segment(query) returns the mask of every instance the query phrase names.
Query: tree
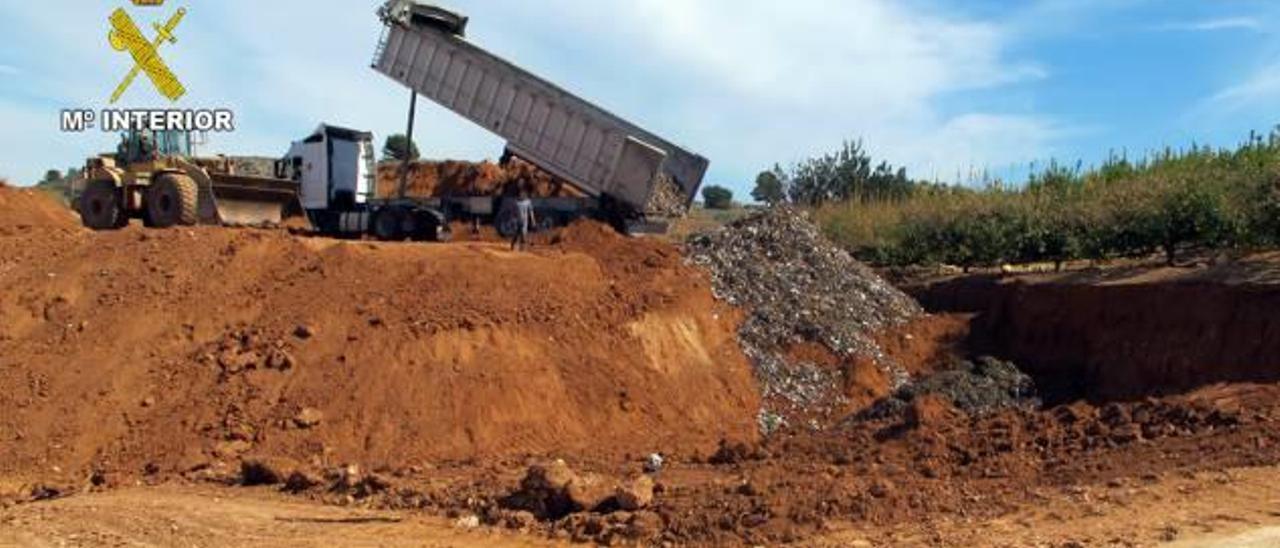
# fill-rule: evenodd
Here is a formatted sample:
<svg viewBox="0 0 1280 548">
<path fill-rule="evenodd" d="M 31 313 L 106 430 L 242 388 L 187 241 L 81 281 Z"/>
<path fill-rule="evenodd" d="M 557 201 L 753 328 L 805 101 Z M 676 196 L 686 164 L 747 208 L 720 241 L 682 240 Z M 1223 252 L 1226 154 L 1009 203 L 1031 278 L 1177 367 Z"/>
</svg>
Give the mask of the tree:
<svg viewBox="0 0 1280 548">
<path fill-rule="evenodd" d="M 63 175 L 59 170 L 55 169 L 48 169 L 41 182 L 43 184 L 50 184 L 58 182 L 63 180 Z"/>
<path fill-rule="evenodd" d="M 723 186 L 712 185 L 704 188 L 702 192 L 706 209 L 712 209 L 726 210 L 732 208 L 733 196 L 733 192 Z"/>
<path fill-rule="evenodd" d="M 408 160 L 416 160 L 420 158 L 419 148 L 403 134 L 394 134 L 388 136 L 385 141 L 384 147 L 382 152 L 384 160 L 389 160 L 402 161 L 406 159 L 405 151 L 408 150 Z"/>
<path fill-rule="evenodd" d="M 757 176 L 755 189 L 752 191 L 751 195 L 754 200 L 770 205 L 776 205 L 786 200 L 784 184 L 785 173 L 783 173 L 780 166 L 775 165 L 771 170 L 762 172 Z"/>
<path fill-rule="evenodd" d="M 847 141 L 838 152 L 807 160 L 796 166 L 786 181 L 787 194 L 792 202 L 805 205 L 818 206 L 826 203 L 852 200 L 862 202 L 883 201 L 903 198 L 910 194 L 914 185 L 907 177 L 905 169 L 895 169 L 886 162 L 875 165 L 860 141 Z"/>
</svg>

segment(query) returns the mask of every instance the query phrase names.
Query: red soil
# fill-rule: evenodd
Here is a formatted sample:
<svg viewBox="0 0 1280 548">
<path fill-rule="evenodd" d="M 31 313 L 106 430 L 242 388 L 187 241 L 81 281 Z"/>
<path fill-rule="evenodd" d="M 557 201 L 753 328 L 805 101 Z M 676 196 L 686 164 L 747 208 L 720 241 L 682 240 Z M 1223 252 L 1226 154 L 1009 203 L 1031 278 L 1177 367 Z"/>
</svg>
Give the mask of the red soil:
<svg viewBox="0 0 1280 548">
<path fill-rule="evenodd" d="M 533 196 L 544 197 L 579 196 L 577 192 L 565 182 L 524 161 L 515 158 L 505 167 L 487 161 L 478 163 L 447 160 L 443 161 L 419 161 L 411 163 L 406 193 L 410 196 L 420 197 L 461 196 L 495 196 L 516 194 L 522 184 Z M 401 167 L 399 163 L 385 162 L 378 165 L 377 187 L 379 196 L 391 196 L 397 193 Z"/>
<path fill-rule="evenodd" d="M 0 235 L 21 233 L 36 229 L 79 230 L 79 219 L 68 208 L 56 202 L 48 195 L 42 191 L 12 187 L 0 183 L 0 212 L 5 216 L 0 222 Z"/>
<path fill-rule="evenodd" d="M 60 217 L 49 215 L 37 229 L 11 231 L 0 244 L 0 371 L 0 475 L 83 478 L 93 469 L 122 474 L 185 472 L 249 453 L 286 457 L 323 466 L 355 461 L 367 465 L 405 466 L 441 460 L 574 452 L 593 455 L 709 450 L 722 438 L 753 440 L 758 396 L 747 364 L 736 344 L 737 313 L 715 302 L 703 275 L 683 264 L 676 249 L 660 242 L 628 240 L 603 227 L 585 223 L 566 229 L 560 244 L 517 255 L 490 244 L 428 245 L 352 243 L 294 237 L 285 232 L 210 228 L 92 232 L 66 229 Z M 31 200 L 22 192 L 4 188 L 0 202 L 26 209 Z M 296 419 L 306 407 L 320 411 L 321 422 L 304 428 Z M 1 222 L 9 223 L 25 211 L 0 210 Z"/>
<path fill-rule="evenodd" d="M 0 316 L 0 502 L 141 479 L 233 478 L 241 457 L 282 458 L 329 472 L 348 462 L 380 473 L 352 490 L 314 487 L 308 495 L 325 500 L 482 517 L 482 522 L 581 540 L 684 544 L 772 544 L 811 540 L 840 530 L 894 531 L 871 540 L 891 545 L 903 529 L 941 545 L 935 526 L 995 519 L 1042 504 L 1047 493 L 1152 483 L 1178 473 L 1280 463 L 1280 389 L 1274 384 L 1211 384 L 1271 371 L 1268 359 L 1250 360 L 1244 351 L 1179 340 L 1195 329 L 1203 344 L 1249 344 L 1255 353 L 1267 345 L 1265 316 L 1251 307 L 1270 304 L 1270 287 L 1232 285 L 1211 290 L 1173 287 L 1093 296 L 1087 289 L 990 295 L 982 315 L 930 317 L 879 337 L 891 360 L 917 374 L 934 370 L 955 354 L 970 356 L 965 329 L 1006 325 L 1004 344 L 1039 357 L 1071 356 L 1073 343 L 1116 371 L 1069 368 L 1073 360 L 1024 362 L 1040 380 L 1083 371 L 1099 395 L 1121 388 L 1153 392 L 1194 383 L 1181 394 L 1111 403 L 1103 399 L 971 419 L 936 398 L 917 401 L 903 419 L 792 426 L 763 441 L 756 438 L 759 392 L 735 339 L 740 313 L 714 301 L 704 274 L 686 265 L 676 248 L 658 241 L 625 238 L 596 223 L 575 224 L 530 253 L 509 253 L 501 243 L 379 244 L 299 238 L 282 231 L 210 229 L 83 231 L 42 197 L 0 188 Z M 531 521 L 501 506 L 533 460 L 562 456 L 579 472 L 630 478 L 650 451 L 667 455 L 651 506 L 636 512 L 574 514 L 555 522 Z M 845 363 L 811 344 L 791 352 L 827 367 L 846 368 L 847 395 L 866 402 L 888 389 L 876 363 Z M 1177 312 L 1170 300 L 1203 306 L 1208 316 Z M 1188 356 L 1185 368 L 1160 368 L 1176 351 Z M 1097 330 L 1117 330 L 1131 338 L 1129 344 Z M 1034 321 L 1057 322 L 1052 333 L 1033 326 Z"/>
</svg>

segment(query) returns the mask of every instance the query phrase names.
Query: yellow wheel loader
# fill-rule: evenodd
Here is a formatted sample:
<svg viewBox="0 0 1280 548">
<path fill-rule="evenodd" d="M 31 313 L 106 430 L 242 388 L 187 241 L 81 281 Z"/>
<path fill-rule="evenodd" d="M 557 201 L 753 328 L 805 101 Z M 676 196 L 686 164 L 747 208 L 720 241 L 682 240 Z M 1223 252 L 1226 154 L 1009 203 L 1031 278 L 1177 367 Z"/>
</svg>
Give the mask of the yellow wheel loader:
<svg viewBox="0 0 1280 548">
<path fill-rule="evenodd" d="M 198 223 L 238 226 L 262 226 L 280 223 L 286 210 L 297 209 L 298 185 L 294 181 L 235 173 L 234 163 L 227 157 L 196 158 L 191 155 L 191 137 L 189 133 L 176 131 L 135 131 L 123 135 L 116 154 L 104 154 L 87 161 L 86 176 L 78 207 L 84 226 L 97 230 L 117 229 L 128 225 L 130 219 L 139 218 L 149 227 L 191 226 Z"/>
</svg>

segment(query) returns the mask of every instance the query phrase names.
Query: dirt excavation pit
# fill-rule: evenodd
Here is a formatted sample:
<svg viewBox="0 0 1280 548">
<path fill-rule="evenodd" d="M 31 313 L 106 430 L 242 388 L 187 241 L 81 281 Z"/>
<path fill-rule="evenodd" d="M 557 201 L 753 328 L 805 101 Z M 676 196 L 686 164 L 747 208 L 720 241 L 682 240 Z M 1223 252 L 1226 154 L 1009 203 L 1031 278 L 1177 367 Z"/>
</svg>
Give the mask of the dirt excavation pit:
<svg viewBox="0 0 1280 548">
<path fill-rule="evenodd" d="M 1197 372 L 1223 362 L 1228 373 L 1187 382 L 1168 364 L 1108 372 L 1125 359 L 1152 354 L 1163 331 L 1224 337 L 1234 327 L 1265 336 L 1273 326 L 1249 302 L 1267 303 L 1268 287 L 1222 285 L 1216 301 L 1236 299 L 1236 313 L 1212 316 L 1214 324 L 1129 329 L 1121 351 L 1055 361 L 1077 345 L 1033 326 L 1041 321 L 1094 342 L 1090 322 L 1116 329 L 1145 315 L 1080 309 L 1091 300 L 1034 291 L 973 298 L 990 307 L 954 307 L 946 314 L 929 292 L 919 292 L 924 308 L 827 242 L 804 217 L 752 219 L 685 249 L 658 240 L 625 238 L 594 222 L 573 225 L 521 254 L 499 243 L 389 244 L 301 237 L 284 230 L 187 229 L 86 232 L 42 195 L 0 188 L 0 514 L 4 507 L 139 484 L 175 489 L 233 485 L 357 509 L 434 514 L 461 531 L 496 529 L 555 540 L 614 544 L 733 545 L 984 544 L 984 524 L 1051 504 L 1095 512 L 1175 477 L 1280 464 L 1280 389 L 1262 366 L 1234 367 L 1232 350 L 1179 347 Z M 1115 531 L 1071 530 L 1063 542 L 1150 544 L 1170 535 L 1167 524 L 1153 522 Z M 1082 373 L 1094 392 L 1073 392 L 1068 377 Z M 1238 361 L 1269 348 L 1256 343 Z M 1171 312 L 1160 321 L 1195 318 Z"/>
<path fill-rule="evenodd" d="M 974 314 L 972 346 L 984 352 L 1006 357 L 1034 376 L 1053 402 L 1067 402 L 1080 398 L 1101 402 L 1179 394 L 1219 383 L 1275 383 L 1280 376 L 1280 285 L 1259 277 L 1259 272 L 1280 270 L 1273 258 L 1205 269 L 1157 269 L 1128 278 L 1116 276 L 1098 284 L 1092 275 L 1031 276 L 1007 279 L 984 277 L 955 279 L 922 285 L 911 289 L 930 310 Z"/>
</svg>

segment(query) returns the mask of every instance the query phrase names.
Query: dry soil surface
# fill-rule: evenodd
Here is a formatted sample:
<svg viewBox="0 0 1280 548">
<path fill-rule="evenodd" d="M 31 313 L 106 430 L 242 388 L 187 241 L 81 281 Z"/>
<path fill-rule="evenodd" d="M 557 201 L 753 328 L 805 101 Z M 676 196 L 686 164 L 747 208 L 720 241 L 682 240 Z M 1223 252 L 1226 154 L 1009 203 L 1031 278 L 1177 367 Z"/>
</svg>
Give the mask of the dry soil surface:
<svg viewBox="0 0 1280 548">
<path fill-rule="evenodd" d="M 0 511 L 0 546 L 291 546 L 551 546 L 557 542 L 487 527 L 472 527 L 464 520 L 430 517 L 417 513 L 342 507 L 305 502 L 267 490 L 184 485 L 133 487 L 24 505 Z M 849 524 L 832 524 L 833 531 L 805 541 L 812 546 L 1063 546 L 1066 538 L 1085 546 L 1168 546 L 1172 548 L 1217 547 L 1266 547 L 1280 545 L 1280 468 L 1265 467 L 1190 474 L 1086 488 L 1045 490 L 1039 502 L 993 520 L 954 519 L 925 525 L 865 529 Z"/>
<path fill-rule="evenodd" d="M 305 502 L 268 491 L 188 486 L 137 487 L 72 497 L 0 511 L 0 546 L 27 547 L 106 546 L 166 547 L 170 546 L 201 547 L 233 546 L 252 547 L 314 547 L 341 546 L 362 547 L 543 546 L 550 543 L 491 529 L 474 529 L 445 519 L 405 513 L 344 508 Z"/>
<path fill-rule="evenodd" d="M 1084 347 L 1097 360 L 1028 362 L 1037 381 L 1083 378 L 1093 392 L 1049 392 L 1047 406 L 970 416 L 937 399 L 920 399 L 901 416 L 794 424 L 763 440 L 758 435 L 759 389 L 736 338 L 743 312 L 715 301 L 706 277 L 668 243 L 623 238 L 596 224 L 577 224 L 530 253 L 512 254 L 499 244 L 409 245 L 306 238 L 282 230 L 178 229 L 87 232 L 55 204 L 20 189 L 0 188 L 0 496 L 4 543 L 180 544 L 355 544 L 368 534 L 385 543 L 488 544 L 542 539 L 651 544 L 773 545 L 782 543 L 974 545 L 1146 545 L 1218 535 L 1265 539 L 1275 520 L 1280 458 L 1280 389 L 1266 335 L 1279 328 L 1274 287 L 1257 282 L 1214 286 L 1131 284 L 1130 294 L 1024 286 L 974 314 L 933 317 L 875 336 L 888 355 L 916 375 L 937 371 L 955 357 L 971 358 L 973 325 L 1004 334 L 1006 347 L 1037 357 L 1070 357 Z M 891 388 L 860 364 L 799 342 L 795 350 L 842 377 L 852 407 L 872 401 Z M 532 465 L 552 466 L 559 457 L 575 472 L 567 483 L 526 474 Z M 646 489 L 637 475 L 653 451 L 667 458 Z M 457 530 L 453 522 L 474 517 L 486 531 Z M 1213 314 L 1174 313 L 1183 299 Z M 559 506 L 529 509 L 534 491 Z M 1233 329 L 1265 343 L 1230 343 Z M 1180 334 L 1171 351 L 1157 336 Z"/>
</svg>

